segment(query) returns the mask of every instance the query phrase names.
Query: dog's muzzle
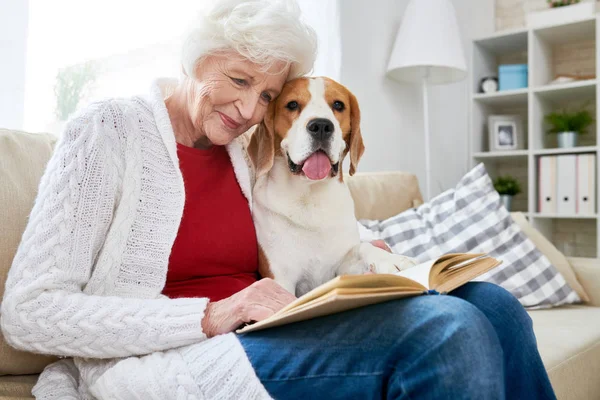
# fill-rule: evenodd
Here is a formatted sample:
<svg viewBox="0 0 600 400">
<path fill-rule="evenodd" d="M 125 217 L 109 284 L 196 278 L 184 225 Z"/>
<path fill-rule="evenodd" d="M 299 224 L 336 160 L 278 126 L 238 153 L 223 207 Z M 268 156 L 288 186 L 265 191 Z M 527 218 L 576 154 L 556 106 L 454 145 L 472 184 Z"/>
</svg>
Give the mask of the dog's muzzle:
<svg viewBox="0 0 600 400">
<path fill-rule="evenodd" d="M 310 159 L 316 156 L 321 158 L 321 162 L 325 162 L 324 161 L 326 157 L 328 163 L 330 163 L 328 156 L 322 150 L 318 150 L 312 154 L 300 164 L 295 164 L 287 153 L 288 166 L 292 174 L 299 175 L 303 173 L 311 180 L 319 180 L 324 178 L 326 176 L 321 176 L 316 173 L 319 176 L 314 176 L 315 172 L 311 172 L 312 168 L 305 168 L 307 162 L 312 162 Z M 330 169 L 329 176 L 334 177 L 338 174 L 339 170 L 339 162 L 334 164 L 330 164 Z"/>
<path fill-rule="evenodd" d="M 310 120 L 306 126 L 307 131 L 311 137 L 313 141 L 320 145 L 319 148 L 329 147 L 334 131 L 334 126 L 332 122 L 328 119 L 324 118 L 317 118 Z"/>
</svg>

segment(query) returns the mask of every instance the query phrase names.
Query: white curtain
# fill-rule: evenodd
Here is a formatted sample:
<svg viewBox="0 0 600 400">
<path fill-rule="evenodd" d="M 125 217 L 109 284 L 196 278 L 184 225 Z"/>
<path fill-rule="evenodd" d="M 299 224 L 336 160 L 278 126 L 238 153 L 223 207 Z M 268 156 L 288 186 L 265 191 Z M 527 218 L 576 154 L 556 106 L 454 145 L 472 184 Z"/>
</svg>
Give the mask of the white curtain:
<svg viewBox="0 0 600 400">
<path fill-rule="evenodd" d="M 327 76 L 335 80 L 339 80 L 340 76 L 341 58 L 341 41 L 339 17 L 338 6 L 338 0 L 298 0 L 306 22 L 316 30 L 318 38 L 318 55 L 313 74 L 315 76 Z"/>
<path fill-rule="evenodd" d="M 64 114 L 70 111 L 71 106 L 61 112 L 61 97 L 58 92 L 60 79 L 71 79 L 74 74 L 85 73 L 87 77 L 85 88 L 79 95 L 78 109 L 93 100 L 109 97 L 129 96 L 146 93 L 150 82 L 157 76 L 178 76 L 180 72 L 179 56 L 180 36 L 187 25 L 187 19 L 194 15 L 201 0 L 172 0 L 168 2 L 149 2 L 145 0 L 105 0 L 101 1 L 61 0 L 28 0 L 28 15 L 19 23 L 28 25 L 22 30 L 28 37 L 20 42 L 26 49 L 25 73 L 21 74 L 21 84 L 18 88 L 23 101 L 22 126 L 9 126 L 30 131 L 60 132 L 64 123 Z M 340 75 L 341 48 L 339 31 L 338 0 L 298 0 L 306 21 L 314 27 L 318 34 L 319 50 L 313 75 L 317 76 L 324 75 L 338 80 Z M 9 119 L 0 111 L 0 127 L 8 125 Z M 23 69 L 23 61 L 17 67 Z"/>
</svg>

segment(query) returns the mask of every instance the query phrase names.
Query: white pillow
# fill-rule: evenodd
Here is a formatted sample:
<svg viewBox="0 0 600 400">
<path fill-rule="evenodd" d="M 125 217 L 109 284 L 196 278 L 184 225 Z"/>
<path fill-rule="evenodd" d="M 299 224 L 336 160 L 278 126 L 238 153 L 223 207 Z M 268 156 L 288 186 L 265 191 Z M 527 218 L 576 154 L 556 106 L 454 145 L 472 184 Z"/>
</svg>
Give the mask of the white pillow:
<svg viewBox="0 0 600 400">
<path fill-rule="evenodd" d="M 416 208 L 410 209 L 383 221 L 360 221 L 376 238 L 385 240 L 395 253 L 415 258 L 420 262 L 430 260 L 446 253 L 461 252 L 485 252 L 498 259 L 504 261 L 502 265 L 476 279 L 497 284 L 511 292 L 526 308 L 544 308 L 572 303 L 581 302 L 580 296 L 567 284 L 564 278 L 511 218 L 509 212 L 503 207 L 482 162 L 460 179 L 456 187 L 445 192 Z"/>
</svg>

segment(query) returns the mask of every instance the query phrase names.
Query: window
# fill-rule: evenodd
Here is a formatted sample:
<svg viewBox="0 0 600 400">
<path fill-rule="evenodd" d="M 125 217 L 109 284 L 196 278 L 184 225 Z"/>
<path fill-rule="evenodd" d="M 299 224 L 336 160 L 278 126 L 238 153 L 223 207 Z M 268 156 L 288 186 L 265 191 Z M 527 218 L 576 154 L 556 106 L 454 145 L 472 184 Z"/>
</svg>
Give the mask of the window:
<svg viewBox="0 0 600 400">
<path fill-rule="evenodd" d="M 172 0 L 168 2 L 149 2 L 141 0 L 112 0 L 96 1 L 64 0 L 29 0 L 0 6 L 0 24 L 11 21 L 14 25 L 10 33 L 0 29 L 0 34 L 13 36 L 12 76 L 6 82 L 0 81 L 0 88 L 4 92 L 0 97 L 0 105 L 9 102 L 13 108 L 0 108 L 0 127 L 19 128 L 27 131 L 60 133 L 66 119 L 78 108 L 94 100 L 110 97 L 128 96 L 147 93 L 153 79 L 162 76 L 180 76 L 179 52 L 181 35 L 202 0 Z M 339 72 L 340 51 L 336 0 L 299 0 L 305 19 L 317 30 L 320 48 L 314 74 L 338 78 Z M 1 75 L 11 74 L 7 67 L 0 66 L 3 70 Z"/>
</svg>

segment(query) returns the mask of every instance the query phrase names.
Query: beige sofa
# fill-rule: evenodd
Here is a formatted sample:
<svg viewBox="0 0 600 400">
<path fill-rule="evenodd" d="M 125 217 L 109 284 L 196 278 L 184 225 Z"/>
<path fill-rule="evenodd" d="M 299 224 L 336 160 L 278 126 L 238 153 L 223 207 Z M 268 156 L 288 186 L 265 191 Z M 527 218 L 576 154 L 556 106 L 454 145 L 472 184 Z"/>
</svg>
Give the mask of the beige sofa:
<svg viewBox="0 0 600 400">
<path fill-rule="evenodd" d="M 600 259 L 570 258 L 567 262 L 561 266 L 563 274 L 570 274 L 570 280 L 590 296 L 589 304 L 547 310 L 529 311 L 533 320 L 541 354 L 559 399 L 580 400 L 600 399 Z M 0 130 L 0 297 L 3 293 L 6 275 L 26 222 L 44 166 L 51 154 L 54 143 L 53 137 L 49 135 Z M 359 174 L 350 180 L 351 189 L 356 205 L 356 213 L 359 218 L 379 219 L 388 217 L 421 203 L 422 199 L 415 175 L 399 172 Z M 10 348 L 0 336 L 0 399 L 22 399 L 31 398 L 31 388 L 37 379 L 37 375 L 52 358 L 19 352 Z M 560 254 L 547 243 L 539 242 L 543 252 L 556 259 Z M 533 232 L 527 232 L 533 240 Z"/>
</svg>

